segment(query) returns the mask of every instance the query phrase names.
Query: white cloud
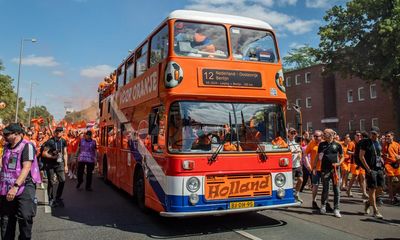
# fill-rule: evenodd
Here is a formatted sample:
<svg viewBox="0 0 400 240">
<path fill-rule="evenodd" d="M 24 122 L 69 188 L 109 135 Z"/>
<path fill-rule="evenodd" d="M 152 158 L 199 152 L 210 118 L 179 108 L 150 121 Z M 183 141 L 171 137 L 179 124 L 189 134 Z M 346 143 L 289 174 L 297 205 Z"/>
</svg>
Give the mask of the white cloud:
<svg viewBox="0 0 400 240">
<path fill-rule="evenodd" d="M 303 20 L 297 19 L 295 20 L 289 24 L 286 25 L 286 28 L 295 35 L 299 35 L 312 31 L 313 27 L 321 22 L 318 20 Z"/>
<path fill-rule="evenodd" d="M 52 74 L 56 76 L 64 76 L 64 72 L 58 70 L 54 70 L 53 72 L 52 70 Z"/>
<path fill-rule="evenodd" d="M 217 0 L 190 0 L 190 3 L 184 7 L 187 9 L 211 12 L 238 15 L 263 20 L 270 24 L 280 36 L 284 35 L 288 32 L 297 35 L 303 34 L 311 31 L 314 26 L 320 21 L 316 20 L 302 20 L 284 13 L 272 10 L 270 9 L 274 2 L 271 0 L 239 0 L 235 1 Z M 283 2 L 287 4 L 296 4 L 297 0 L 284 0 Z"/>
<path fill-rule="evenodd" d="M 295 49 L 300 48 L 305 46 L 305 44 L 301 44 L 296 42 L 294 42 L 289 45 L 290 49 Z"/>
<path fill-rule="evenodd" d="M 306 0 L 305 5 L 307 6 L 305 7 L 312 8 L 326 8 L 330 7 L 331 3 L 331 1 L 329 0 Z"/>
<path fill-rule="evenodd" d="M 115 68 L 111 66 L 107 65 L 98 65 L 96 66 L 91 67 L 84 69 L 83 68 L 80 72 L 80 75 L 84 77 L 93 78 L 103 78 L 110 74 Z"/>
<path fill-rule="evenodd" d="M 55 58 L 51 56 L 43 57 L 32 55 L 30 55 L 22 59 L 22 65 L 34 66 L 45 67 L 49 67 L 58 66 L 59 64 L 59 63 L 55 61 Z M 19 58 L 13 58 L 12 61 L 13 62 L 15 63 L 19 63 Z"/>
</svg>

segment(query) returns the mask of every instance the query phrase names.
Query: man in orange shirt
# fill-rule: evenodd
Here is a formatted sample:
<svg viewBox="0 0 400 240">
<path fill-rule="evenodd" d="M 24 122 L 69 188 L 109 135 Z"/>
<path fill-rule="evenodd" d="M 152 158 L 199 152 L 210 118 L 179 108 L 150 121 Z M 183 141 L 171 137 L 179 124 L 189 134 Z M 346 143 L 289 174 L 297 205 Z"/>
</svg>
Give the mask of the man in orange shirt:
<svg viewBox="0 0 400 240">
<path fill-rule="evenodd" d="M 350 173 L 351 168 L 350 163 L 351 165 L 351 157 L 348 153 L 347 151 L 351 141 L 350 137 L 347 133 L 341 143 L 341 145 L 343 149 L 344 156 L 344 160 L 342 164 L 341 165 L 341 172 L 342 180 L 341 189 L 342 191 L 346 191 L 347 189 L 348 178 L 348 174 Z"/>
<path fill-rule="evenodd" d="M 385 134 L 385 143 L 383 146 L 382 153 L 385 163 L 385 168 L 388 179 L 388 183 L 389 199 L 390 199 L 392 204 L 396 202 L 395 201 L 393 190 L 393 180 L 395 177 L 399 178 L 400 176 L 400 169 L 399 165 L 400 161 L 400 144 L 394 141 L 394 133 L 390 131 Z"/>
<path fill-rule="evenodd" d="M 309 160 L 311 167 L 310 171 L 312 172 L 312 205 L 313 209 L 319 209 L 316 199 L 321 176 L 321 162 L 317 161 L 318 157 L 318 146 L 322 141 L 322 131 L 318 130 L 316 130 L 313 135 L 313 139 L 308 145 L 305 151 L 306 156 L 310 159 Z"/>
</svg>

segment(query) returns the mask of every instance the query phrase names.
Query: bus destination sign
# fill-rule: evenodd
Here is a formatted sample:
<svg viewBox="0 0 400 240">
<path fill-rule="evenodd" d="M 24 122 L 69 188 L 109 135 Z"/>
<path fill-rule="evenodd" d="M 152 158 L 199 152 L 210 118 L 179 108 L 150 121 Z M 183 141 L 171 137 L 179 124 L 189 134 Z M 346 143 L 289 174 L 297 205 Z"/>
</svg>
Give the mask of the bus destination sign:
<svg viewBox="0 0 400 240">
<path fill-rule="evenodd" d="M 204 85 L 227 86 L 236 87 L 262 87 L 262 82 L 261 73 L 257 72 L 230 70 L 206 69 L 205 69 L 202 69 L 202 79 Z"/>
</svg>

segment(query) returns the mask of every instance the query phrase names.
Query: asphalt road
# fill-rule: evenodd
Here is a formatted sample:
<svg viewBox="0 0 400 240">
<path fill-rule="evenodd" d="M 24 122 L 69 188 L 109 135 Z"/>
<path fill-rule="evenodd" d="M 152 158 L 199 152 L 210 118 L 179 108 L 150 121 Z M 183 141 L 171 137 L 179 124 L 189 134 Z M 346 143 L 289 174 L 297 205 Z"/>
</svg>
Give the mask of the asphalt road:
<svg viewBox="0 0 400 240">
<path fill-rule="evenodd" d="M 99 177 L 94 177 L 93 185 L 94 191 L 90 192 L 75 189 L 75 181 L 68 180 L 64 194 L 65 207 L 51 209 L 43 205 L 39 206 L 37 217 L 34 220 L 33 239 L 48 240 L 75 239 L 95 240 L 106 239 L 222 239 L 308 239 L 388 239 L 400 238 L 400 207 L 385 205 L 380 209 L 385 220 L 376 220 L 371 217 L 362 214 L 362 201 L 359 194 L 355 193 L 355 198 L 341 197 L 342 219 L 336 219 L 332 214 L 325 216 L 319 215 L 310 208 L 310 191 L 305 191 L 302 197 L 305 201 L 302 207 L 263 211 L 258 213 L 249 213 L 234 215 L 185 219 L 179 219 L 163 218 L 152 212 L 145 214 L 138 209 L 129 196 L 116 188 L 106 184 Z M 38 195 L 43 203 L 44 191 L 38 190 Z"/>
</svg>

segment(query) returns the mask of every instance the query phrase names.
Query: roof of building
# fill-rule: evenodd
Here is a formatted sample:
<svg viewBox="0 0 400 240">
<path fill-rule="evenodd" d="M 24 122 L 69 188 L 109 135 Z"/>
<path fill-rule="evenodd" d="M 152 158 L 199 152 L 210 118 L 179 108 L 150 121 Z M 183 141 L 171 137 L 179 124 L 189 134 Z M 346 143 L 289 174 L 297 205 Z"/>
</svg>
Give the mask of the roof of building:
<svg viewBox="0 0 400 240">
<path fill-rule="evenodd" d="M 230 24 L 240 26 L 252 27 L 265 29 L 272 30 L 272 27 L 267 23 L 263 21 L 256 19 L 239 16 L 215 13 L 206 12 L 190 10 L 176 10 L 171 12 L 167 18 L 168 19 L 179 19 L 193 21 L 197 21 L 215 23 L 226 24 Z"/>
</svg>

